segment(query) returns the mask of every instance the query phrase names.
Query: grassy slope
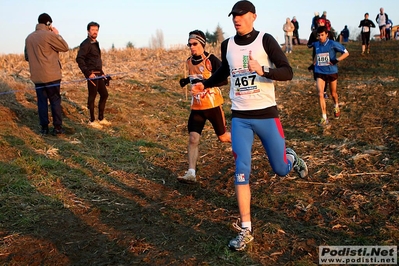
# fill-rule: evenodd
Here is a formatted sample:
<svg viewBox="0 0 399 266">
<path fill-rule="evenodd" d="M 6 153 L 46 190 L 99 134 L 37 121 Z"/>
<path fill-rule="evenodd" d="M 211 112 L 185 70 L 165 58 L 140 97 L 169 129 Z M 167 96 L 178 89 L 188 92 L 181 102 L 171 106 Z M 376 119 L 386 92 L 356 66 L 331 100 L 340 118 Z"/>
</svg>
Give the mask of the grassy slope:
<svg viewBox="0 0 399 266">
<path fill-rule="evenodd" d="M 189 186 L 177 183 L 175 178 L 187 169 L 186 148 L 187 143 L 186 122 L 190 107 L 184 91 L 178 85 L 178 79 L 184 75 L 183 61 L 188 51 L 156 51 L 131 49 L 104 53 L 106 73 L 117 74 L 111 82 L 109 100 L 107 104 L 107 118 L 113 123 L 112 127 L 99 131 L 87 127 L 86 90 L 84 82 L 72 82 L 82 78 L 74 61 L 76 50 L 62 55 L 63 71 L 63 105 L 67 134 L 60 138 L 39 136 L 34 90 L 29 82 L 27 65 L 20 56 L 6 55 L 0 61 L 0 198 L 0 264 L 63 265 L 155 265 L 317 265 L 317 245 L 397 245 L 399 189 L 398 98 L 398 69 L 393 54 L 398 48 L 398 42 L 372 43 L 372 54 L 360 57 L 360 43 L 348 43 L 350 57 L 340 64 L 339 92 L 343 118 L 332 121 L 330 128 L 323 130 L 316 126 L 320 113 L 313 80 L 307 70 L 311 52 L 305 47 L 296 47 L 289 59 L 295 72 L 294 81 L 276 83 L 279 107 L 288 145 L 295 148 L 309 164 L 310 179 L 298 181 L 292 174 L 286 178 L 276 177 L 272 172 L 259 141 L 255 139 L 252 169 L 253 217 L 255 229 L 255 241 L 244 254 L 231 252 L 226 247 L 227 241 L 236 234 L 230 226 L 238 216 L 232 178 L 234 171 L 234 163 L 229 145 L 218 143 L 209 123 L 202 136 L 200 149 L 201 157 L 198 164 L 199 185 Z M 227 120 L 231 120 L 228 98 L 225 107 Z M 330 99 L 327 107 L 332 110 Z"/>
</svg>

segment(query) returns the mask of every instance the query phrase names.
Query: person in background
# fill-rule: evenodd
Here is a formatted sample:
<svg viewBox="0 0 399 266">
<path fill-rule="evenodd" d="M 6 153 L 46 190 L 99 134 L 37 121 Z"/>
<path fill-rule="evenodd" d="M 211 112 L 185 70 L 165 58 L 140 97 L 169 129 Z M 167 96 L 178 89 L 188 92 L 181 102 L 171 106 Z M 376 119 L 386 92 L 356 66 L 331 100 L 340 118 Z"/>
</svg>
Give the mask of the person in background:
<svg viewBox="0 0 399 266">
<path fill-rule="evenodd" d="M 314 58 L 314 70 L 316 77 L 316 85 L 319 96 L 319 101 L 322 113 L 322 117 L 319 126 L 325 127 L 329 122 L 327 118 L 326 105 L 323 94 L 324 94 L 325 83 L 329 83 L 332 97 L 334 101 L 334 116 L 337 120 L 340 116 L 340 112 L 338 99 L 337 88 L 338 70 L 337 63 L 343 60 L 349 56 L 349 53 L 343 45 L 328 38 L 328 29 L 324 26 L 320 26 L 317 30 L 319 41 L 314 43 L 316 54 Z M 342 54 L 338 57 L 336 55 L 337 52 Z"/>
<path fill-rule="evenodd" d="M 292 43 L 293 33 L 295 29 L 295 27 L 293 23 L 291 22 L 290 18 L 286 18 L 286 21 L 284 25 L 283 23 L 283 28 L 285 39 L 285 52 L 288 53 L 292 53 Z"/>
<path fill-rule="evenodd" d="M 297 45 L 296 44 L 300 45 L 299 30 L 299 23 L 295 16 L 294 16 L 292 20 L 293 21 L 291 21 L 295 28 L 293 34 L 293 45 Z"/>
<path fill-rule="evenodd" d="M 318 19 L 320 18 L 319 13 L 320 12 L 314 12 L 314 17 L 312 18 L 311 31 L 313 31 L 317 29 L 318 25 Z"/>
<path fill-rule="evenodd" d="M 326 26 L 325 25 L 326 20 L 323 18 L 319 18 L 317 21 L 317 25 L 314 30 L 313 30 L 309 36 L 307 44 L 308 48 L 313 48 L 313 44 L 314 42 L 318 41 L 317 31 L 317 27 L 318 28 L 322 26 Z M 312 59 L 314 58 L 314 54 L 315 52 L 313 49 L 312 54 Z M 331 35 L 330 37 L 332 37 Z"/>
<path fill-rule="evenodd" d="M 291 148 L 286 148 L 284 134 L 278 113 L 273 80 L 285 81 L 293 79 L 293 72 L 288 60 L 277 41 L 269 34 L 255 30 L 253 24 L 257 17 L 255 6 L 249 1 L 238 1 L 233 7 L 228 16 L 232 15 L 232 21 L 237 34 L 221 42 L 221 51 L 222 63 L 220 67 L 209 79 L 199 83 L 192 87 L 192 95 L 203 93 L 225 79 L 230 75 L 230 97 L 232 104 L 232 146 L 235 163 L 235 175 L 234 180 L 240 218 L 241 226 L 236 223 L 233 226 L 241 232 L 229 242 L 228 247 L 234 250 L 243 250 L 254 238 L 252 234 L 251 211 L 251 193 L 249 184 L 251 168 L 251 152 L 255 134 L 259 137 L 265 150 L 272 168 L 277 175 L 282 176 L 288 175 L 293 168 L 302 179 L 308 175 L 308 169 L 306 163 Z"/>
<path fill-rule="evenodd" d="M 334 40 L 336 41 L 338 33 L 335 30 L 332 26 L 331 22 L 327 17 L 327 11 L 323 11 L 323 15 L 320 17 L 325 19 L 325 27 L 326 25 L 328 32 L 329 30 L 328 37 L 330 40 Z"/>
<path fill-rule="evenodd" d="M 388 19 L 386 24 L 385 35 L 386 36 L 386 40 L 391 40 L 391 35 L 393 23 L 391 20 L 392 19 Z"/>
<path fill-rule="evenodd" d="M 224 100 L 219 86 L 228 84 L 226 79 L 201 94 L 193 95 L 191 102 L 191 110 L 188 122 L 188 130 L 189 134 L 188 147 L 188 159 L 189 165 L 188 170 L 184 176 L 178 176 L 178 181 L 189 183 L 193 183 L 197 181 L 196 176 L 196 166 L 199 153 L 199 145 L 201 134 L 207 120 L 210 121 L 218 138 L 222 142 L 231 142 L 231 134 L 226 129 L 226 123 L 224 113 L 222 107 Z M 190 49 L 191 55 L 186 61 L 189 76 L 181 79 L 180 84 L 182 88 L 189 83 L 192 85 L 200 81 L 208 79 L 219 67 L 221 63 L 216 56 L 205 51 L 206 37 L 202 31 L 198 30 L 194 30 L 189 33 L 188 42 L 188 46 Z"/>
<path fill-rule="evenodd" d="M 367 53 L 370 53 L 370 36 L 371 28 L 375 28 L 376 27 L 374 23 L 369 18 L 369 13 L 365 13 L 364 18 L 365 19 L 361 20 L 358 27 L 361 28 L 362 48 L 362 55 L 364 55 L 366 50 L 367 50 Z"/>
<path fill-rule="evenodd" d="M 41 13 L 38 18 L 38 23 L 34 32 L 28 35 L 25 41 L 25 47 L 24 52 L 25 60 L 29 62 L 30 78 L 35 85 L 39 118 L 41 129 L 41 134 L 46 136 L 49 132 L 48 101 L 50 102 L 54 128 L 52 132 L 53 135 L 63 134 L 64 130 L 62 126 L 62 113 L 60 89 L 60 83 L 62 78 L 61 65 L 59 58 L 59 52 L 67 52 L 69 48 L 67 43 L 59 33 L 58 29 L 52 26 L 52 18 L 46 13 Z"/>
<path fill-rule="evenodd" d="M 396 31 L 394 34 L 394 39 L 399 41 L 399 26 L 398 28 L 397 26 Z"/>
<path fill-rule="evenodd" d="M 379 26 L 380 32 L 380 39 L 383 40 L 385 39 L 386 35 L 386 24 L 388 20 L 389 19 L 387 14 L 384 12 L 384 8 L 381 7 L 380 9 L 380 13 L 378 13 L 375 20 Z"/>
<path fill-rule="evenodd" d="M 101 50 L 97 39 L 100 25 L 94 21 L 87 24 L 87 30 L 88 36 L 80 45 L 76 60 L 81 71 L 87 80 L 88 92 L 88 100 L 87 104 L 90 115 L 89 126 L 100 129 L 104 126 L 108 126 L 112 124 L 104 118 L 104 114 L 108 93 L 106 86 L 108 84 L 109 76 L 106 76 L 103 70 L 101 55 Z M 100 96 L 98 107 L 98 122 L 95 118 L 95 100 L 98 92 Z"/>
<path fill-rule="evenodd" d="M 347 25 L 345 25 L 344 29 L 341 31 L 340 36 L 342 37 L 342 41 L 340 42 L 347 43 L 349 41 L 349 37 L 350 33 L 348 27 L 347 29 Z"/>
<path fill-rule="evenodd" d="M 327 20 L 327 11 L 323 11 L 323 13 L 321 17 L 322 18 L 325 20 L 325 25 L 327 28 L 327 29 L 330 33 L 329 32 L 331 38 L 331 34 L 334 33 L 332 29 L 331 22 L 328 18 Z"/>
</svg>

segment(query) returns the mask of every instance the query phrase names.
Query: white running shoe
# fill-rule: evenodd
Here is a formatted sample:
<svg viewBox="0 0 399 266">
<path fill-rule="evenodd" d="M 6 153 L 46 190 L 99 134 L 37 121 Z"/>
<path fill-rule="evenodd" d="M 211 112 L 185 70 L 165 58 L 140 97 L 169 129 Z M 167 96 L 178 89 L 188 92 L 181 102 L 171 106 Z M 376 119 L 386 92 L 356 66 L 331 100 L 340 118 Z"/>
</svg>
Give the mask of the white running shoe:
<svg viewBox="0 0 399 266">
<path fill-rule="evenodd" d="M 241 228 L 238 224 L 234 223 L 233 226 L 236 230 L 240 231 L 237 237 L 236 237 L 231 240 L 230 241 L 228 245 L 229 248 L 236 251 L 242 251 L 246 247 L 248 243 L 252 242 L 254 238 L 252 235 L 252 231 L 247 228 Z"/>
<path fill-rule="evenodd" d="M 306 164 L 303 159 L 300 158 L 293 149 L 289 148 L 286 148 L 286 154 L 289 154 L 293 156 L 294 158 L 293 168 L 302 179 L 308 175 L 308 168 Z"/>
<path fill-rule="evenodd" d="M 196 181 L 196 176 L 192 174 L 192 172 L 191 171 L 187 171 L 184 176 L 181 176 L 177 177 L 177 180 L 184 183 L 195 183 Z"/>
</svg>

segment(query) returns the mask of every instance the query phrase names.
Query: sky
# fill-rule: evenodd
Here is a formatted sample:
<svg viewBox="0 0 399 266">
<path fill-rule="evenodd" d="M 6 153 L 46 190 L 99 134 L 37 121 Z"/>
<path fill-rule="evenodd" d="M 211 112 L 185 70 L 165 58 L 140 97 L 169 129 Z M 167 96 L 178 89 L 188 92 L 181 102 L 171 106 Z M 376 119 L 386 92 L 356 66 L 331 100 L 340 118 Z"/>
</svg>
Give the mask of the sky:
<svg viewBox="0 0 399 266">
<path fill-rule="evenodd" d="M 236 0 L 132 0 L 63 0 L 59 1 L 43 0 L 0 0 L 0 54 L 23 54 L 25 38 L 35 30 L 38 17 L 41 13 L 48 13 L 52 18 L 53 24 L 67 42 L 70 48 L 77 47 L 87 36 L 86 26 L 91 20 L 100 23 L 100 30 L 98 40 L 102 49 L 120 48 L 124 49 L 129 41 L 137 48 L 148 47 L 153 37 L 157 36 L 157 32 L 162 32 L 164 40 L 164 48 L 168 49 L 178 47 L 187 43 L 188 32 L 196 29 L 213 33 L 218 25 L 223 29 L 225 39 L 235 34 L 232 18 L 228 16 Z M 331 22 L 333 28 L 339 32 L 347 25 L 351 33 L 350 38 L 360 33 L 358 26 L 367 11 L 370 15 L 370 19 L 374 21 L 382 6 L 395 25 L 399 24 L 399 0 L 376 1 L 372 0 L 337 0 L 333 1 L 307 0 L 251 0 L 256 8 L 257 18 L 254 24 L 254 29 L 272 34 L 280 44 L 284 42 L 282 27 L 287 17 L 291 18 L 295 15 L 299 23 L 299 35 L 301 39 L 309 39 L 311 21 L 315 12 L 327 11 L 327 17 Z M 378 34 L 378 27 L 372 31 L 372 35 Z"/>
</svg>

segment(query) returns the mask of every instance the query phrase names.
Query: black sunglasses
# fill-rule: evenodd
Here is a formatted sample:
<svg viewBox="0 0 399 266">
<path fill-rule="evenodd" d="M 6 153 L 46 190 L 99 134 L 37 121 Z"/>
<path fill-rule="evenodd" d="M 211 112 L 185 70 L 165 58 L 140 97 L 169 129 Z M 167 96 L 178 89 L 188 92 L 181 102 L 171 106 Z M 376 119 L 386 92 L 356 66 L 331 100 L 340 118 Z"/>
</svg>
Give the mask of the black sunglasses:
<svg viewBox="0 0 399 266">
<path fill-rule="evenodd" d="M 193 46 L 197 46 L 198 44 L 198 42 L 194 42 L 196 43 L 188 43 L 187 46 L 189 47 Z"/>
</svg>

